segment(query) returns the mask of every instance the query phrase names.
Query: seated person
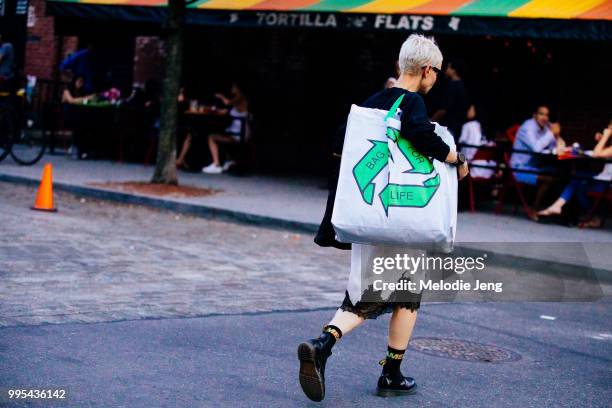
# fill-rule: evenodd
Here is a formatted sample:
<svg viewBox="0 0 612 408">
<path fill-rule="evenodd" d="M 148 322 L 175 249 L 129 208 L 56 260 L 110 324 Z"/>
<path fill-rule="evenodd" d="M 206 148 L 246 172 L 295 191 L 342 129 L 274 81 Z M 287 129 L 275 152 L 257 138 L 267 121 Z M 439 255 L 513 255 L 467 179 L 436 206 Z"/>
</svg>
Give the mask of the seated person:
<svg viewBox="0 0 612 408">
<path fill-rule="evenodd" d="M 513 145 L 513 149 L 518 150 L 524 150 L 536 153 L 541 153 L 556 148 L 560 149 L 565 147 L 565 143 L 559 134 L 561 130 L 559 124 L 549 122 L 549 110 L 547 106 L 541 105 L 537 108 L 532 118 L 525 121 L 520 127 Z M 514 172 L 514 176 L 518 182 L 534 186 L 538 186 L 536 197 L 533 206 L 536 210 L 540 208 L 540 204 L 554 181 L 553 176 L 526 172 Z M 510 160 L 510 164 L 513 169 L 519 169 L 535 171 L 554 171 L 553 168 L 542 166 L 537 157 L 526 153 L 521 153 L 513 152 Z M 536 215 L 533 213 L 528 215 L 533 219 L 537 219 Z"/>
<path fill-rule="evenodd" d="M 612 163 L 606 163 L 602 171 L 598 174 L 586 173 L 581 173 L 582 176 L 591 176 L 593 180 L 578 179 L 574 179 L 567 185 L 558 199 L 550 206 L 544 210 L 538 212 L 538 216 L 553 216 L 561 214 L 564 206 L 572 197 L 575 197 L 583 212 L 587 211 L 591 208 L 592 204 L 587 195 L 588 192 L 596 192 L 603 193 L 610 184 L 612 180 Z M 602 133 L 598 133 L 594 136 L 598 142 L 593 151 L 592 157 L 612 159 L 612 145 L 610 145 L 612 130 L 612 120 L 607 127 Z M 601 219 L 595 218 L 589 221 L 583 226 L 592 227 L 599 227 L 601 224 Z"/>
<path fill-rule="evenodd" d="M 186 157 L 191 147 L 192 139 L 191 130 L 185 122 L 183 115 L 189 108 L 184 86 L 179 89 L 178 102 L 178 109 L 179 113 L 178 126 L 179 131 L 178 134 L 177 144 L 182 146 L 179 154 L 176 160 L 176 167 L 184 169 L 189 169 L 189 166 L 186 162 Z M 184 137 L 181 144 L 180 137 Z"/>
<path fill-rule="evenodd" d="M 76 76 L 62 93 L 62 102 L 70 104 L 81 104 L 93 96 L 92 92 L 86 92 L 84 78 L 81 76 Z"/>
<path fill-rule="evenodd" d="M 218 174 L 228 170 L 235 162 L 231 160 L 226 161 L 222 166 L 220 162 L 219 149 L 219 144 L 224 143 L 236 143 L 240 142 L 242 133 L 246 134 L 246 129 L 249 112 L 248 111 L 248 102 L 242 91 L 238 85 L 234 83 L 231 89 L 232 96 L 229 98 L 219 93 L 214 96 L 218 98 L 227 106 L 231 106 L 231 109 L 225 109 L 218 111 L 223 114 L 228 114 L 231 118 L 231 123 L 225 130 L 225 134 L 213 134 L 208 137 L 208 145 L 212 159 L 211 164 L 202 169 L 203 172 L 209 174 Z"/>
<path fill-rule="evenodd" d="M 86 91 L 84 86 L 85 82 L 83 76 L 75 76 L 67 88 L 63 91 L 61 99 L 63 105 L 63 109 L 67 124 L 71 128 L 73 135 L 73 144 L 69 149 L 69 154 L 78 159 L 86 159 L 89 153 L 88 150 L 86 132 L 86 127 L 83 122 L 78 116 L 71 105 L 82 104 L 94 95 Z"/>
<path fill-rule="evenodd" d="M 483 133 L 481 124 L 477 117 L 477 112 L 475 107 L 472 103 L 468 109 L 466 118 L 468 121 L 462 126 L 461 135 L 458 142 L 460 144 L 462 143 L 475 146 L 489 145 L 490 146 L 494 145 L 494 142 L 489 142 Z M 473 159 L 479 149 L 472 147 L 461 147 L 461 151 L 472 166 L 477 165 L 482 165 L 495 166 L 498 164 L 493 160 Z M 470 172 L 471 176 L 477 178 L 491 178 L 495 172 L 495 169 L 491 168 L 477 167 L 471 167 Z"/>
</svg>

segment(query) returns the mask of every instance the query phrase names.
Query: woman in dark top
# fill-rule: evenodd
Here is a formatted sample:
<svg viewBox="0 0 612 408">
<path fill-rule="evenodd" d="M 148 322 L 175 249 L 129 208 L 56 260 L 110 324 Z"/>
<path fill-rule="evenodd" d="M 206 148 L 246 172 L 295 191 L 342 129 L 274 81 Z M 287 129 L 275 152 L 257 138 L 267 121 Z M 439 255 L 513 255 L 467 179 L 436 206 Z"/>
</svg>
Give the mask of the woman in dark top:
<svg viewBox="0 0 612 408">
<path fill-rule="evenodd" d="M 377 393 L 382 396 L 410 394 L 415 392 L 416 384 L 413 378 L 406 377 L 401 373 L 400 365 L 416 320 L 417 311 L 420 306 L 420 293 L 408 302 L 352 302 L 347 291 L 344 300 L 331 321 L 323 327 L 323 332 L 318 338 L 305 341 L 298 346 L 298 358 L 300 362 L 299 380 L 305 394 L 314 401 L 321 401 L 325 394 L 325 365 L 335 343 L 345 334 L 357 327 L 367 319 L 375 318 L 384 313 L 392 313 L 389 328 L 388 347 L 386 356 L 380 363 L 383 367 L 377 386 Z M 463 178 L 469 172 L 463 156 L 452 149 L 434 132 L 435 127 L 427 116 L 424 102 L 419 93 L 427 93 L 433 86 L 440 72 L 442 61 L 442 54 L 433 40 L 420 35 L 411 35 L 404 43 L 400 51 L 399 62 L 401 74 L 395 86 L 381 91 L 368 98 L 361 106 L 389 110 L 399 96 L 404 95 L 401 105 L 401 136 L 409 140 L 420 153 L 433 159 L 457 165 L 458 177 Z M 335 241 L 331 224 L 331 212 L 335 195 L 335 185 L 332 185 L 325 216 L 315 240 L 321 246 L 333 246 L 345 249 L 347 245 Z M 341 143 L 335 143 L 334 155 L 339 156 Z"/>
<path fill-rule="evenodd" d="M 80 104 L 84 103 L 87 99 L 92 97 L 94 95 L 85 91 L 84 82 L 84 78 L 80 76 L 76 76 L 73 80 L 67 87 L 64 91 L 62 95 L 62 102 L 69 104 Z"/>
<path fill-rule="evenodd" d="M 73 105 L 85 104 L 86 102 L 95 95 L 85 91 L 85 82 L 83 76 L 76 76 L 62 93 L 62 99 L 64 115 L 66 121 L 73 133 L 73 145 L 70 149 L 74 151 L 74 156 L 79 159 L 83 159 L 87 157 L 90 148 L 87 135 L 86 136 L 88 126 L 80 116 Z"/>
</svg>

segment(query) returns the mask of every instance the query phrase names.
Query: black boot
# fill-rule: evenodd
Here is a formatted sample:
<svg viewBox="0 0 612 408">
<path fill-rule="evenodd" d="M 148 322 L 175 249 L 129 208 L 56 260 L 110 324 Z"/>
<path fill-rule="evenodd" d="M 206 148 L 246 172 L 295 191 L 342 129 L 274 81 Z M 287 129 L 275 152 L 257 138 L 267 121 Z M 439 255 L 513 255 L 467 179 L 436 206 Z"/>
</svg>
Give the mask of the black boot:
<svg viewBox="0 0 612 408">
<path fill-rule="evenodd" d="M 410 377 L 395 377 L 387 373 L 383 372 L 378 380 L 377 389 L 377 395 L 382 397 L 397 396 L 412 394 L 416 392 L 417 385 L 414 379 Z"/>
<path fill-rule="evenodd" d="M 301 343 L 298 347 L 298 358 L 300 361 L 299 379 L 301 387 L 308 398 L 314 401 L 323 401 L 325 394 L 325 380 L 324 375 L 327 358 L 331 355 L 331 348 L 335 343 L 335 339 L 332 334 L 325 332 L 317 339 L 312 339 Z"/>
<path fill-rule="evenodd" d="M 414 379 L 410 377 L 405 377 L 402 373 L 400 367 L 404 356 L 405 350 L 395 349 L 388 345 L 386 358 L 380 361 L 379 364 L 383 366 L 382 372 L 377 385 L 377 395 L 385 397 L 412 394 L 416 392 L 416 383 Z"/>
</svg>

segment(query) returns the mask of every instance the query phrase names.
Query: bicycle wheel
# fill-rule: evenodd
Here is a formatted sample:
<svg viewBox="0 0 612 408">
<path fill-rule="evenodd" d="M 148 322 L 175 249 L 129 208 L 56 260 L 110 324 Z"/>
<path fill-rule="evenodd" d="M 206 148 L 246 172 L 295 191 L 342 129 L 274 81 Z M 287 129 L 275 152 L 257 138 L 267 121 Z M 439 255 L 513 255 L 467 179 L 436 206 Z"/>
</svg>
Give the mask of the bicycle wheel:
<svg viewBox="0 0 612 408">
<path fill-rule="evenodd" d="M 0 107 L 0 161 L 7 157 L 11 150 L 11 146 L 13 141 L 14 136 L 13 135 L 14 131 L 13 120 L 12 115 L 9 109 L 4 108 Z"/>
<path fill-rule="evenodd" d="M 30 165 L 34 164 L 40 160 L 44 153 L 47 145 L 47 140 L 42 129 L 31 129 L 25 128 L 19 132 L 15 132 L 17 136 L 13 138 L 13 144 L 10 153 L 13 159 L 18 163 L 24 165 Z"/>
</svg>

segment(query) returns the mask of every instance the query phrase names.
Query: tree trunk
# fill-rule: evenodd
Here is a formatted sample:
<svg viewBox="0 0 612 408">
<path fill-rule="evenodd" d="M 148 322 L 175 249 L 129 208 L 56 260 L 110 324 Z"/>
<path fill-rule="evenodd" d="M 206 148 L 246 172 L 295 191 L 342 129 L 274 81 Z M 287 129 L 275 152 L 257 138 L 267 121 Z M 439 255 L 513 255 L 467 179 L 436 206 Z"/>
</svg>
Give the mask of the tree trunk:
<svg viewBox="0 0 612 408">
<path fill-rule="evenodd" d="M 168 14 L 166 24 L 166 50 L 165 73 L 163 81 L 161 107 L 160 128 L 157 157 L 155 171 L 151 183 L 178 184 L 176 169 L 176 138 L 178 118 L 178 97 L 181 79 L 183 56 L 183 40 L 184 18 L 186 6 L 186 0 L 168 0 Z"/>
</svg>

